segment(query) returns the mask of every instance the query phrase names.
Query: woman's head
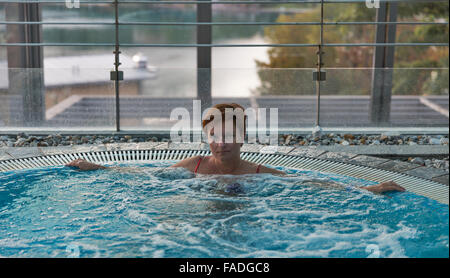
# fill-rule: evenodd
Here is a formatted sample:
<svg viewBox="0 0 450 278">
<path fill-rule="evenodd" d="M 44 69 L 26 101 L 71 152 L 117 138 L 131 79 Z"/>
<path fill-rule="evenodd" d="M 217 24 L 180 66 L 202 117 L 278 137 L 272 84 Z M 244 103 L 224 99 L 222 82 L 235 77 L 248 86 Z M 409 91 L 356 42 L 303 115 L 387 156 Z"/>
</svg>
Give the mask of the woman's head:
<svg viewBox="0 0 450 278">
<path fill-rule="evenodd" d="M 215 105 L 208 110 L 203 118 L 202 125 L 204 132 L 206 133 L 212 154 L 217 158 L 224 159 L 234 155 L 239 155 L 241 147 L 244 141 L 245 136 L 247 116 L 244 113 L 244 109 L 241 105 L 234 103 L 223 103 Z"/>
</svg>

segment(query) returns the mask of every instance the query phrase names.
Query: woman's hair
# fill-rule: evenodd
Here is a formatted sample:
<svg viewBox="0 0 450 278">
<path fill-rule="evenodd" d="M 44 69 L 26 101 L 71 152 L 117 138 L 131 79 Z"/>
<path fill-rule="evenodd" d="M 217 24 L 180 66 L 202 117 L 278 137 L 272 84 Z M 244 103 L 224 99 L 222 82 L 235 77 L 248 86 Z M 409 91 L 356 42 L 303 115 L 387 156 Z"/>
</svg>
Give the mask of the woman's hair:
<svg viewBox="0 0 450 278">
<path fill-rule="evenodd" d="M 225 112 L 226 108 L 237 109 L 242 109 L 242 113 L 244 113 L 245 109 L 240 105 L 236 103 L 223 103 L 221 104 L 217 104 L 212 107 L 209 109 L 205 115 L 204 119 L 202 121 L 202 126 L 204 130 L 206 126 L 206 125 L 212 121 L 213 121 L 214 117 L 213 113 L 211 108 L 214 108 L 219 110 L 222 116 L 222 124 L 226 123 L 225 122 Z M 247 115 L 244 114 L 244 124 L 243 122 L 244 135 L 245 137 L 247 119 Z M 236 128 L 236 124 L 237 118 L 236 116 L 233 116 L 233 127 Z"/>
</svg>

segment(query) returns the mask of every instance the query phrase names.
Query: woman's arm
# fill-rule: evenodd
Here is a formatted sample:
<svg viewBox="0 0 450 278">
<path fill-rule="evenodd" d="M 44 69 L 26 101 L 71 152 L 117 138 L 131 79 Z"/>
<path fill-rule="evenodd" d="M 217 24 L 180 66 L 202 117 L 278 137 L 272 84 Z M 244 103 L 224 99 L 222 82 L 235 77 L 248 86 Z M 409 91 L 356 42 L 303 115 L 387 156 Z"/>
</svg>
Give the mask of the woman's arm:
<svg viewBox="0 0 450 278">
<path fill-rule="evenodd" d="M 374 185 L 367 186 L 361 187 L 346 186 L 344 185 L 332 182 L 318 181 L 314 181 L 315 185 L 326 188 L 334 188 L 344 190 L 349 190 L 353 188 L 358 188 L 366 190 L 376 194 L 379 194 L 390 191 L 398 191 L 402 192 L 407 191 L 402 187 L 393 181 L 389 181 Z"/>
<path fill-rule="evenodd" d="M 109 168 L 101 165 L 94 164 L 83 159 L 77 159 L 72 161 L 71 162 L 66 164 L 65 166 L 74 167 L 84 171 L 89 170 L 105 169 Z"/>
<path fill-rule="evenodd" d="M 374 193 L 381 193 L 391 191 L 398 191 L 402 192 L 406 191 L 405 188 L 402 187 L 393 181 L 389 181 L 374 185 L 364 187 L 360 187 Z"/>
<path fill-rule="evenodd" d="M 100 169 L 111 170 L 117 170 L 123 172 L 142 172 L 143 170 L 144 169 L 133 167 L 119 167 L 115 166 L 107 167 L 93 163 L 87 161 L 83 159 L 77 159 L 65 165 L 65 166 L 74 167 L 79 169 L 83 171 L 94 170 Z"/>
<path fill-rule="evenodd" d="M 66 166 L 77 168 L 83 171 L 95 170 L 99 169 L 112 170 L 117 170 L 123 172 L 139 172 L 143 171 L 143 169 L 134 167 L 119 167 L 115 166 L 107 167 L 90 162 L 87 161 L 83 159 L 77 159 L 70 162 L 65 165 Z M 182 167 L 187 169 L 191 171 L 193 171 L 193 165 L 199 158 L 199 156 L 195 156 L 193 157 L 187 158 L 169 167 Z"/>
</svg>

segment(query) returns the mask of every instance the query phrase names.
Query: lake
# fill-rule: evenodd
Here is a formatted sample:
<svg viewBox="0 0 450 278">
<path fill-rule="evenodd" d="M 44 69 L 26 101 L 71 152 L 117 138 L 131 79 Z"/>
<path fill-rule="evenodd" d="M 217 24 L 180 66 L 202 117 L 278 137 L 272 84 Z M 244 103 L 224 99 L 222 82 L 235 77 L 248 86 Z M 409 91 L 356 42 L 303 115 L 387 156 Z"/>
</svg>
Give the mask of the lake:
<svg viewBox="0 0 450 278">
<path fill-rule="evenodd" d="M 196 96 L 196 48 L 190 47 L 122 47 L 121 52 L 126 55 L 131 56 L 139 52 L 146 56 L 149 64 L 159 69 L 158 79 L 153 80 L 145 80 L 144 85 L 144 94 L 155 96 Z M 257 73 L 255 60 L 268 61 L 267 47 L 218 47 L 212 49 L 212 96 L 234 96 L 243 97 L 250 96 L 260 83 Z M 196 44 L 196 26 L 155 26 L 127 25 L 120 27 L 119 36 L 121 43 L 159 43 L 170 44 L 174 43 L 191 44 Z M 113 43 L 115 35 L 113 26 L 85 25 L 44 25 L 43 30 L 44 43 Z M 123 22 L 196 22 L 196 10 L 192 8 L 171 8 L 155 7 L 151 5 L 125 5 L 119 9 L 119 20 Z M 75 9 L 68 9 L 61 5 L 42 5 L 42 12 L 43 21 L 85 22 L 114 22 L 114 10 L 109 5 L 91 5 Z M 213 26 L 213 43 L 228 44 L 260 44 L 269 43 L 264 37 L 264 26 L 251 26 Z M 288 11 L 274 8 L 264 11 L 240 9 L 221 9 L 213 10 L 213 21 L 220 22 L 275 22 L 279 15 Z M 44 48 L 44 57 L 112 53 L 113 49 L 109 47 L 86 47 L 82 46 L 54 47 L 48 46 Z M 5 26 L 1 26 L 0 32 L 0 38 L 5 39 Z M 6 59 L 6 47 L 1 47 L 1 58 Z M 1 20 L 4 20 L 4 5 L 0 5 Z M 110 63 L 112 68 L 114 63 L 113 56 Z"/>
</svg>

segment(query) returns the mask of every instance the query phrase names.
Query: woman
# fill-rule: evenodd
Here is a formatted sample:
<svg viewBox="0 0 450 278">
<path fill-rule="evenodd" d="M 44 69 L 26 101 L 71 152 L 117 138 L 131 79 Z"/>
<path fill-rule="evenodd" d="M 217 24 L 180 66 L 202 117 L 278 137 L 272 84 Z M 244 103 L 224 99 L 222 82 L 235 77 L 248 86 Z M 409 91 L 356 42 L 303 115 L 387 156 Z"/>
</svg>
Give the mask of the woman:
<svg viewBox="0 0 450 278">
<path fill-rule="evenodd" d="M 244 108 L 236 103 L 214 105 L 212 109 L 208 110 L 202 122 L 203 131 L 207 134 L 211 153 L 213 155 L 205 157 L 199 156 L 190 157 L 175 164 L 169 167 L 183 167 L 195 173 L 204 174 L 218 174 L 237 175 L 259 173 L 284 174 L 283 172 L 241 159 L 240 154 L 240 150 L 243 144 L 237 142 L 237 133 L 241 131 L 237 123 L 236 116 L 233 120 L 233 142 L 225 143 L 225 108 L 235 109 L 239 109 L 243 116 L 244 122 L 241 126 L 243 127 L 243 134 L 245 134 L 246 129 L 245 125 L 247 117 L 244 113 Z M 208 124 L 214 121 L 213 109 L 221 114 L 222 124 L 220 125 L 222 129 L 222 138 L 214 137 L 215 128 L 214 126 L 208 130 Z"/>
<path fill-rule="evenodd" d="M 238 104 L 234 103 L 225 103 L 213 106 L 214 109 L 209 110 L 202 122 L 203 129 L 208 135 L 208 140 L 212 156 L 196 156 L 185 159 L 169 167 L 169 168 L 178 167 L 182 167 L 197 174 L 211 174 L 232 175 L 255 174 L 268 173 L 278 175 L 285 175 L 284 172 L 258 164 L 241 159 L 240 154 L 240 149 L 244 143 L 236 142 L 237 134 L 240 130 L 236 122 L 236 117 L 233 118 L 233 141 L 229 143 L 225 141 L 225 108 L 240 109 L 244 112 L 244 108 Z M 388 181 L 375 185 L 363 187 L 363 189 L 376 193 L 382 193 L 388 191 L 405 191 L 405 189 L 392 181 Z M 215 109 L 219 110 L 222 116 L 222 139 L 214 135 L 214 127 L 207 129 L 209 125 L 214 119 L 213 110 Z M 111 169 L 103 166 L 94 164 L 81 159 L 68 163 L 67 166 L 72 166 L 82 170 Z M 244 115 L 243 129 L 245 134 L 245 125 L 247 117 Z"/>
</svg>

